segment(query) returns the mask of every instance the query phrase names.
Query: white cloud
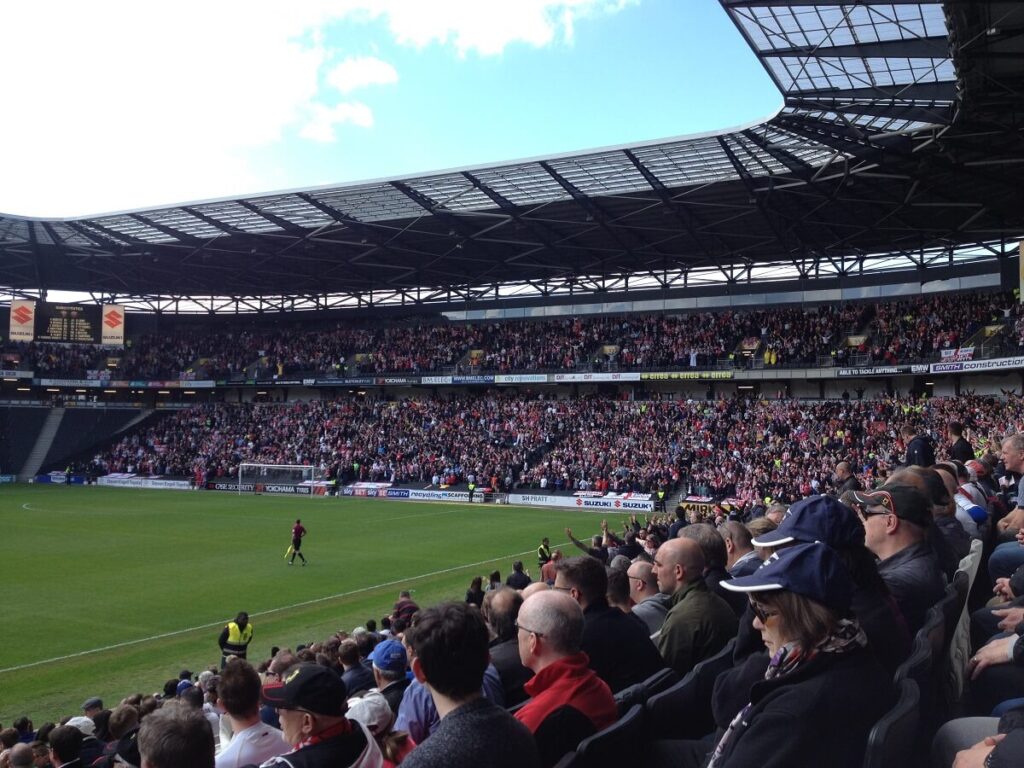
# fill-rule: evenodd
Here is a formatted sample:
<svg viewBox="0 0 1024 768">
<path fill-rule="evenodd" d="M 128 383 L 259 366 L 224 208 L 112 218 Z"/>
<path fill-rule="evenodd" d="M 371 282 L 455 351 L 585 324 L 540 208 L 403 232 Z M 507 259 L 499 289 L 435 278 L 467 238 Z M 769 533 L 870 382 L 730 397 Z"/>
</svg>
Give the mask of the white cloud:
<svg viewBox="0 0 1024 768">
<path fill-rule="evenodd" d="M 9 113 L 0 124 L 0 145 L 6 149 L 0 196 L 0 211 L 45 216 L 72 216 L 260 191 L 304 184 L 294 167 L 285 176 L 262 177 L 253 162 L 254 152 L 268 153 L 295 134 L 317 143 L 334 141 L 338 125 L 373 126 L 374 116 L 368 104 L 347 100 L 335 105 L 330 95 L 398 81 L 394 67 L 374 56 L 351 57 L 330 70 L 333 54 L 324 43 L 338 22 L 383 24 L 397 43 L 405 46 L 450 45 L 460 54 L 495 55 L 514 42 L 543 47 L 559 39 L 571 42 L 574 19 L 613 11 L 634 0 L 517 0 L 511 3 L 476 0 L 313 0 L 287 4 L 269 0 L 181 0 L 173 5 L 122 0 L 88 3 L 76 0 L 55 0 L 45 3 L 0 3 L 0 84 Z"/>
<path fill-rule="evenodd" d="M 369 86 L 393 84 L 399 81 L 398 73 L 392 65 L 376 57 L 361 56 L 359 57 L 349 57 L 331 69 L 326 78 L 327 82 L 341 92 L 346 93 Z"/>
<path fill-rule="evenodd" d="M 524 43 L 537 47 L 548 46 L 560 33 L 564 41 L 572 43 L 573 21 L 584 17 L 619 11 L 639 0 L 517 0 L 507 3 L 479 0 L 433 0 L 429 2 L 402 0 L 381 0 L 376 6 L 388 19 L 390 29 L 399 43 L 420 48 L 432 43 L 452 44 L 462 57 L 471 51 L 484 56 L 500 54 L 511 43 Z"/>
<path fill-rule="evenodd" d="M 365 128 L 372 128 L 374 120 L 372 111 L 365 104 L 358 102 L 344 102 L 331 107 L 327 107 L 320 104 L 311 105 L 311 116 L 309 120 L 300 130 L 299 135 L 303 138 L 324 143 L 329 143 L 335 140 L 334 126 L 341 124 L 350 124 Z"/>
</svg>

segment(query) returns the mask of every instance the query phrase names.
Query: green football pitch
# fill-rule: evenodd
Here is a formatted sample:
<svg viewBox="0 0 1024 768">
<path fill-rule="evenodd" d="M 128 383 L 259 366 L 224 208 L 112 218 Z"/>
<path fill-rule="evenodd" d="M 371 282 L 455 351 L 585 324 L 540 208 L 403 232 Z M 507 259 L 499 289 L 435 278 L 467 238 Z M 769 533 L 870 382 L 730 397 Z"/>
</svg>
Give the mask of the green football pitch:
<svg viewBox="0 0 1024 768">
<path fill-rule="evenodd" d="M 423 607 L 448 599 L 462 599 L 472 577 L 498 569 L 504 577 L 518 558 L 537 576 L 535 549 L 545 535 L 568 556 L 579 553 L 565 542 L 565 526 L 582 536 L 597 533 L 601 517 L 592 512 L 471 504 L 420 503 L 348 498 L 295 498 L 180 491 L 149 491 L 76 486 L 0 485 L 0 724 L 27 714 L 38 724 L 75 712 L 84 699 L 98 694 L 109 707 L 131 692 L 155 693 L 183 668 L 197 671 L 219 662 L 218 636 L 223 625 L 240 610 L 249 611 L 256 633 L 248 656 L 256 662 L 268 656 L 271 646 L 294 647 L 387 615 L 401 588 L 414 590 L 413 596 Z M 284 557 L 295 518 L 301 518 L 309 532 L 303 548 L 310 566 L 288 566 Z M 623 516 L 610 516 L 609 523 L 620 528 Z"/>
</svg>

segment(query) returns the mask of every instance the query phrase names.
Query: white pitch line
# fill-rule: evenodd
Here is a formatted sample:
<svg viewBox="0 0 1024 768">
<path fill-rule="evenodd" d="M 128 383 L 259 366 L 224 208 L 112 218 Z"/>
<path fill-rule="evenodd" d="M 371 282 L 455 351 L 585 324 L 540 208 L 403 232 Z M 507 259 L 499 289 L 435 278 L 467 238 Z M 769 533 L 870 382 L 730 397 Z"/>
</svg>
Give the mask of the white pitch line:
<svg viewBox="0 0 1024 768">
<path fill-rule="evenodd" d="M 511 558 L 529 554 L 536 550 L 527 551 L 448 568 L 417 576 L 399 579 L 342 593 L 300 602 L 251 614 L 252 617 L 265 616 L 315 604 L 414 581 Z M 0 669 L 0 674 L 8 673 L 103 652 L 182 635 L 192 632 L 222 626 L 224 622 L 218 621 L 183 629 L 164 633 L 52 658 Z"/>
</svg>

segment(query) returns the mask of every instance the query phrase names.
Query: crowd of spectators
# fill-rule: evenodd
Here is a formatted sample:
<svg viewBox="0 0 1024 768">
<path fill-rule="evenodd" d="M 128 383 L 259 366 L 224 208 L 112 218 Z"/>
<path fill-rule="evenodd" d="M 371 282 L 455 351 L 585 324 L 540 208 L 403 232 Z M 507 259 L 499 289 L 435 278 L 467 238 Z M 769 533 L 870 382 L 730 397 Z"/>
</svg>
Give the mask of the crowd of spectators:
<svg viewBox="0 0 1024 768">
<path fill-rule="evenodd" d="M 868 748 L 909 756 L 917 764 L 944 768 L 1019 765 L 1024 756 L 1024 698 L 1024 611 L 1017 596 L 1024 569 L 996 582 L 997 604 L 976 610 L 973 655 L 958 662 L 971 684 L 963 697 L 939 684 L 943 661 L 929 656 L 932 680 L 919 675 L 911 648 L 932 648 L 928 609 L 958 595 L 948 579 L 967 560 L 944 566 L 938 542 L 950 547 L 954 499 L 957 465 L 904 468 L 864 489 L 809 496 L 790 506 L 784 518 L 735 516 L 712 525 L 663 514 L 624 520 L 620 534 L 604 520 L 589 545 L 564 531 L 581 555 L 565 557 L 544 538 L 536 551 L 541 572 L 535 582 L 519 560 L 504 585 L 496 571 L 486 591 L 477 575 L 463 600 L 420 607 L 405 588 L 386 614 L 357 628 L 247 662 L 253 632 L 233 655 L 195 675 L 184 669 L 153 694 L 129 693 L 111 710 L 97 697 L 38 729 L 27 714 L 0 732 L 0 767 L 192 768 L 362 766 L 548 768 L 587 738 L 613 725 L 636 701 L 653 707 L 643 737 L 628 746 L 636 758 L 656 764 L 717 768 L 760 764 L 767 753 L 780 765 L 827 764 L 861 766 Z M 1017 492 L 996 493 L 1024 470 L 1024 438 L 1015 433 L 985 463 L 992 474 L 982 525 L 966 542 L 1002 531 L 1008 547 L 1024 548 L 1024 533 L 1003 526 L 1023 511 Z M 897 685 L 920 684 L 919 741 L 868 745 L 871 729 L 897 702 Z M 684 713 L 669 698 L 658 711 L 636 686 L 671 685 L 711 658 L 715 685 L 690 686 Z M 933 609 L 947 648 L 960 634 Z M 966 559 L 981 556 L 981 548 L 967 546 Z M 598 756 L 596 765 L 617 764 L 607 756 Z M 984 717 L 951 719 L 959 711 Z"/>
<path fill-rule="evenodd" d="M 110 358 L 117 360 L 109 375 L 116 379 L 208 379 L 223 380 L 306 375 L 331 376 L 395 373 L 428 374 L 437 372 L 506 373 L 519 371 L 628 370 L 713 367 L 717 365 L 816 366 L 823 362 L 876 364 L 936 360 L 943 349 L 955 349 L 984 325 L 1008 323 L 1005 346 L 1024 349 L 1021 306 L 1007 293 L 968 294 L 958 293 L 915 298 L 908 301 L 674 314 L 641 314 L 457 324 L 435 320 L 413 320 L 366 328 L 348 324 L 292 325 L 271 330 L 171 331 L 134 337 L 121 351 L 82 345 L 15 343 L 3 346 L 4 359 L 43 377 L 86 378 L 89 371 L 107 371 Z M 852 347 L 846 343 L 849 337 L 864 336 L 864 342 Z"/>
<path fill-rule="evenodd" d="M 429 485 L 473 483 L 506 491 L 516 488 L 574 491 L 651 492 L 660 489 L 697 496 L 732 497 L 750 504 L 768 499 L 790 502 L 827 488 L 838 462 L 846 462 L 867 481 L 881 479 L 903 460 L 907 445 L 900 429 L 912 425 L 944 456 L 948 449 L 947 424 L 962 422 L 980 450 L 1024 422 L 1024 400 L 965 395 L 958 398 L 807 401 L 741 398 L 624 400 L 596 396 L 573 399 L 548 399 L 507 392 L 414 400 L 368 400 L 354 397 L 328 401 L 254 404 L 204 404 L 178 411 L 128 436 L 95 457 L 96 471 L 195 477 L 200 485 L 207 479 L 236 476 L 240 462 L 315 466 L 329 479 Z"/>
</svg>

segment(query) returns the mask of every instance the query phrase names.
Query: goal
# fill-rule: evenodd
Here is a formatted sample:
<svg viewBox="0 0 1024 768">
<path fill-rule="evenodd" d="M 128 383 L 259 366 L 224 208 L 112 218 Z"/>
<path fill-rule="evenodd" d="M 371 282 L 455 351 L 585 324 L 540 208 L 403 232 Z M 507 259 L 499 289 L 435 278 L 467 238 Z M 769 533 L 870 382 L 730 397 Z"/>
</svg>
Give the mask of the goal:
<svg viewBox="0 0 1024 768">
<path fill-rule="evenodd" d="M 238 479 L 238 494 L 253 493 L 257 494 L 264 493 L 313 496 L 324 495 L 326 485 L 323 481 L 320 469 L 314 466 L 298 465 L 284 465 L 249 463 L 239 464 Z"/>
</svg>

